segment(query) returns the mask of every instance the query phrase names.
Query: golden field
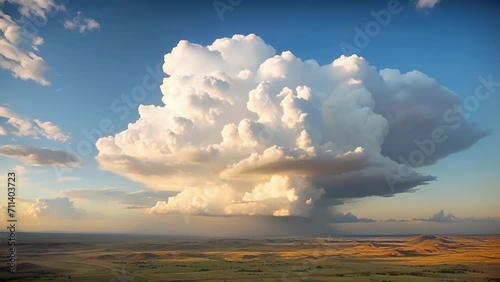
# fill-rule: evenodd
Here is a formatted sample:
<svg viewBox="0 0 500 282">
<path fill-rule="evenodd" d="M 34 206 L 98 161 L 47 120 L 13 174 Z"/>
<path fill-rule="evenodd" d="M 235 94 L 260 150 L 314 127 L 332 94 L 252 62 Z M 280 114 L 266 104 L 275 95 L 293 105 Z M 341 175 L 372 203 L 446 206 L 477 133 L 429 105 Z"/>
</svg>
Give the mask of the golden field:
<svg viewBox="0 0 500 282">
<path fill-rule="evenodd" d="M 500 281 L 500 236 L 431 236 L 375 237 L 239 239 L 235 238 L 196 238 L 160 236 L 132 235 L 71 234 L 19 233 L 18 237 L 17 256 L 17 274 L 8 274 L 8 267 L 0 267 L 0 281 L 175 281 Z"/>
</svg>

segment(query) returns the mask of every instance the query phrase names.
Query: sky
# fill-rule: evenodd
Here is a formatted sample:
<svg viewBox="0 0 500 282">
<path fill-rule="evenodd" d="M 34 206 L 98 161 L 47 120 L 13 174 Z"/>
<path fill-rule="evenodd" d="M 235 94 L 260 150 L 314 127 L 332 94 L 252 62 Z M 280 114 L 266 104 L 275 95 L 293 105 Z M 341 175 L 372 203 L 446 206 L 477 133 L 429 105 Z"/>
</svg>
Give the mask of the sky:
<svg viewBox="0 0 500 282">
<path fill-rule="evenodd" d="M 7 173 L 16 172 L 17 197 L 16 204 L 20 231 L 103 232 L 237 236 L 275 236 L 357 234 L 498 234 L 500 230 L 499 186 L 500 149 L 499 99 L 500 87 L 500 6 L 494 1 L 421 0 L 417 1 L 256 1 L 234 0 L 196 1 L 134 1 L 0 0 L 0 181 L 7 184 Z M 1 221 L 6 219 L 7 198 L 1 196 Z"/>
</svg>

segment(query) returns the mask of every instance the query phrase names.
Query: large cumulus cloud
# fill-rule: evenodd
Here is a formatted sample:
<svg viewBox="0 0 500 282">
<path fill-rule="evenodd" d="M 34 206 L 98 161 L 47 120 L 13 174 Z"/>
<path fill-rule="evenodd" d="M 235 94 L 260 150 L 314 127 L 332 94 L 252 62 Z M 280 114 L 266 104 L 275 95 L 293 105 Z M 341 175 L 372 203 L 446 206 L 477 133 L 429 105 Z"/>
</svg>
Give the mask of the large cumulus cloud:
<svg viewBox="0 0 500 282">
<path fill-rule="evenodd" d="M 156 189 L 179 191 L 178 194 L 158 203 L 151 209 L 151 213 L 178 213 L 216 215 L 244 215 L 307 216 L 318 213 L 318 207 L 341 203 L 345 199 L 375 195 L 386 196 L 408 191 L 434 180 L 435 176 L 407 173 L 388 186 L 387 175 L 400 175 L 399 155 L 408 153 L 415 149 L 414 139 L 443 124 L 439 115 L 459 101 L 458 97 L 432 79 L 417 71 L 403 74 L 396 70 L 378 70 L 360 56 L 341 57 L 322 67 L 314 60 L 303 61 L 288 51 L 278 54 L 258 36 L 251 34 L 219 39 L 207 47 L 181 40 L 166 56 L 163 69 L 168 76 L 161 86 L 163 106 L 140 105 L 138 110 L 140 118 L 118 134 L 99 139 L 96 145 L 99 151 L 97 158 L 102 168 L 122 175 Z M 423 164 L 429 164 L 449 154 L 466 148 L 485 135 L 472 124 L 464 123 L 462 127 L 448 136 L 449 146 L 441 146 Z"/>
</svg>

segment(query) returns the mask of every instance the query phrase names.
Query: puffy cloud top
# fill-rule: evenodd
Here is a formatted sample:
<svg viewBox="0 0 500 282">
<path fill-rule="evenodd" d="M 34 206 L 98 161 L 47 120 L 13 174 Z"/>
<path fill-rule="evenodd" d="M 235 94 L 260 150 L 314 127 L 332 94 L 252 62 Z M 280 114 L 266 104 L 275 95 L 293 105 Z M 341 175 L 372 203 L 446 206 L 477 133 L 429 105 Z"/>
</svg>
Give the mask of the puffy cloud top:
<svg viewBox="0 0 500 282">
<path fill-rule="evenodd" d="M 59 198 L 46 199 L 48 198 L 37 199 L 36 202 L 32 203 L 27 210 L 27 214 L 32 216 L 39 217 L 55 217 L 67 219 L 71 219 L 80 218 L 85 215 L 85 211 L 74 207 L 73 202 L 69 198 L 65 197 L 57 197 Z"/>
<path fill-rule="evenodd" d="M 459 101 L 457 96 L 424 74 L 417 71 L 402 74 L 397 70 L 386 69 L 379 71 L 363 58 L 356 55 L 339 57 L 330 64 L 321 66 L 314 60 L 303 61 L 288 50 L 279 54 L 258 36 L 251 34 L 218 39 L 212 45 L 203 46 L 183 40 L 166 55 L 163 69 L 168 76 L 161 86 L 163 106 L 139 105 L 140 118 L 118 134 L 99 139 L 96 145 L 99 151 L 97 158 L 102 168 L 122 175 L 156 189 L 180 191 L 177 195 L 159 202 L 151 209 L 151 213 L 177 213 L 216 215 L 237 215 L 309 216 L 316 206 L 326 206 L 343 199 L 374 195 L 385 196 L 407 191 L 433 180 L 433 176 L 419 174 L 409 167 L 401 177 L 400 155 L 406 158 L 416 147 L 413 140 L 430 136 L 432 129 L 439 127 L 448 137 L 449 146 L 440 146 L 419 165 L 429 164 L 449 154 L 468 147 L 486 134 L 465 120 L 459 129 L 453 129 L 442 118 L 442 113 Z"/>
</svg>

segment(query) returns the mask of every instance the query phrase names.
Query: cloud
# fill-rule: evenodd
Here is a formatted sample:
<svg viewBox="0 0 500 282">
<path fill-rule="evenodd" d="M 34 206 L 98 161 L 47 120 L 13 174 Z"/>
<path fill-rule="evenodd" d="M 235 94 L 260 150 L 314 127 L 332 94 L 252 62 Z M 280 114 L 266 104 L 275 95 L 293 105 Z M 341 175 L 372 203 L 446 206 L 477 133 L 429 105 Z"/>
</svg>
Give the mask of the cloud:
<svg viewBox="0 0 500 282">
<path fill-rule="evenodd" d="M 75 156 L 69 153 L 64 151 L 51 149 L 47 148 L 41 148 L 29 147 L 18 145 L 4 145 L 0 147 L 0 155 L 19 160 L 27 164 L 35 166 L 67 166 L 74 167 L 80 165 L 80 160 Z"/>
<path fill-rule="evenodd" d="M 13 172 L 14 170 L 17 174 L 22 175 L 26 172 L 26 168 L 24 166 L 20 166 L 18 165 L 14 167 L 13 170 Z"/>
<path fill-rule="evenodd" d="M 99 139 L 96 143 L 99 152 L 96 158 L 102 168 L 124 176 L 154 189 L 175 191 L 179 193 L 155 204 L 150 211 L 154 213 L 175 213 L 224 216 L 249 215 L 284 217 L 319 217 L 331 205 L 338 205 L 347 199 L 371 196 L 389 196 L 410 191 L 436 180 L 435 176 L 422 174 L 401 164 L 400 155 L 406 158 L 416 148 L 415 139 L 431 136 L 432 129 L 440 127 L 447 136 L 446 146 L 438 146 L 419 166 L 433 163 L 449 154 L 466 149 L 488 134 L 466 120 L 456 129 L 442 119 L 443 112 L 460 102 L 459 97 L 419 71 L 405 73 L 389 69 L 379 70 L 357 55 L 339 57 L 329 64 L 321 66 L 314 60 L 303 61 L 288 51 L 278 54 L 258 36 L 251 34 L 218 39 L 209 46 L 203 46 L 183 40 L 166 55 L 163 69 L 168 76 L 161 86 L 163 106 L 139 105 L 139 119 L 122 132 Z"/>
<path fill-rule="evenodd" d="M 65 133 L 56 125 L 49 121 L 43 122 L 38 119 L 34 119 L 32 122 L 29 118 L 23 117 L 13 111 L 9 108 L 0 106 L 0 117 L 4 117 L 7 118 L 6 125 L 10 127 L 10 133 L 20 137 L 31 137 L 37 139 L 42 136 L 50 140 L 65 142 L 70 138 L 69 134 Z M 0 135 L 7 135 L 9 131 L 3 127 L 0 127 Z"/>
<path fill-rule="evenodd" d="M 18 20 L 14 20 L 11 16 L 6 14 L 0 10 L 0 67 L 9 70 L 14 77 L 26 80 L 32 80 L 43 85 L 49 85 L 50 83 L 45 77 L 47 66 L 43 58 L 34 53 L 44 42 L 43 38 L 35 34 L 30 30 L 26 29 L 24 24 L 32 18 L 37 16 L 47 21 L 47 16 L 52 13 L 64 9 L 64 6 L 57 4 L 54 0 L 36 1 L 9 0 L 0 2 L 1 7 L 5 2 L 9 2 L 17 7 L 22 17 Z"/>
<path fill-rule="evenodd" d="M 50 218 L 54 217 L 56 218 L 73 219 L 81 218 L 85 216 L 85 211 L 74 207 L 73 202 L 69 198 L 65 197 L 59 197 L 57 198 L 51 198 L 53 199 L 44 198 L 38 199 L 29 206 L 27 210 L 27 214 L 31 216 L 38 217 Z"/>
<path fill-rule="evenodd" d="M 48 121 L 47 122 L 43 122 L 37 119 L 34 119 L 35 123 L 43 130 L 45 135 L 47 139 L 52 140 L 61 141 L 63 142 L 68 140 L 70 136 L 64 133 L 63 133 L 59 127 Z"/>
<path fill-rule="evenodd" d="M 382 154 L 398 162 L 402 162 L 402 158 L 408 161 L 411 154 L 416 150 L 427 152 L 420 147 L 427 146 L 430 153 L 425 153 L 425 158 L 420 163 L 414 162 L 415 166 L 419 166 L 432 164 L 452 153 L 466 149 L 491 133 L 490 131 L 481 129 L 478 125 L 464 121 L 459 116 L 455 109 L 461 105 L 460 98 L 452 92 L 440 85 L 433 79 L 418 71 L 413 71 L 403 74 L 398 70 L 384 69 L 379 72 L 384 83 L 373 83 L 371 90 L 375 98 L 376 111 L 387 119 L 390 128 L 382 147 Z M 434 147 L 426 144 L 426 140 L 430 140 L 435 129 L 441 131 L 445 139 L 445 145 L 434 143 Z"/>
<path fill-rule="evenodd" d="M 419 219 L 423 221 L 438 222 L 453 222 L 459 220 L 459 219 L 452 214 L 445 215 L 444 211 L 442 210 L 441 210 L 435 214 L 431 217 L 429 218 L 421 219 Z"/>
<path fill-rule="evenodd" d="M 46 19 L 48 15 L 56 10 L 65 10 L 65 6 L 57 3 L 57 1 L 51 0 L 32 1 L 20 0 L 5 0 L 0 2 L 0 4 L 4 2 L 9 2 L 18 6 L 18 9 L 21 15 L 25 17 L 39 16 L 40 17 Z"/>
<path fill-rule="evenodd" d="M 332 219 L 331 222 L 334 223 L 345 223 L 364 222 L 375 222 L 375 220 L 374 219 L 366 218 L 359 218 L 351 213 L 349 212 L 345 213 L 339 212 L 341 213 L 335 213 L 332 215 Z"/>
<path fill-rule="evenodd" d="M 416 6 L 421 9 L 429 9 L 433 8 L 436 4 L 440 2 L 440 0 L 418 0 Z"/>
<path fill-rule="evenodd" d="M 482 222 L 500 221 L 500 217 L 496 217 L 476 218 L 472 217 L 464 218 L 460 218 L 450 213 L 451 214 L 447 214 L 442 210 L 441 210 L 429 218 L 422 218 L 412 219 L 415 221 L 420 221 L 433 222 L 442 223 L 463 222 L 469 222 L 484 221 Z"/>
<path fill-rule="evenodd" d="M 83 16 L 83 12 L 79 11 L 76 17 L 72 19 L 69 19 L 65 20 L 63 24 L 65 29 L 76 31 L 83 34 L 87 31 L 89 31 L 96 30 L 100 28 L 100 24 L 95 20 L 91 18 L 87 18 Z"/>
<path fill-rule="evenodd" d="M 500 221 L 500 217 L 488 217 L 478 218 L 474 217 L 460 218 L 452 214 L 446 214 L 442 209 L 435 214 L 430 217 L 425 218 L 403 219 L 396 219 L 376 220 L 368 218 L 360 218 L 350 213 L 335 212 L 333 208 L 329 208 L 332 212 L 330 216 L 332 223 L 339 223 L 362 222 L 399 222 L 403 223 L 412 222 L 421 222 L 444 223 L 453 223 L 476 222 L 496 222 Z"/>
<path fill-rule="evenodd" d="M 70 189 L 61 191 L 61 195 L 74 199 L 83 199 L 95 202 L 100 201 L 117 203 L 125 206 L 126 209 L 149 208 L 158 201 L 166 198 L 175 194 L 174 192 L 164 191 L 158 191 L 146 190 L 129 192 L 115 188 L 95 188 L 93 189 Z"/>
<path fill-rule="evenodd" d="M 425 218 L 401 219 L 390 219 L 379 221 L 382 222 L 421 222 L 444 223 L 456 223 L 477 222 L 482 222 L 486 223 L 491 222 L 500 222 L 500 217 L 474 217 L 460 218 L 450 213 L 446 214 L 442 209 L 435 214 L 429 217 Z"/>
<path fill-rule="evenodd" d="M 231 202 L 233 198 L 233 192 L 230 187 L 224 186 L 213 186 L 209 185 L 204 187 L 195 187 L 187 188 L 176 195 L 168 197 L 168 201 L 159 201 L 148 211 L 153 214 L 176 214 L 174 213 L 189 215 L 208 215 L 221 216 L 226 214 L 225 210 L 225 206 Z"/>
</svg>

